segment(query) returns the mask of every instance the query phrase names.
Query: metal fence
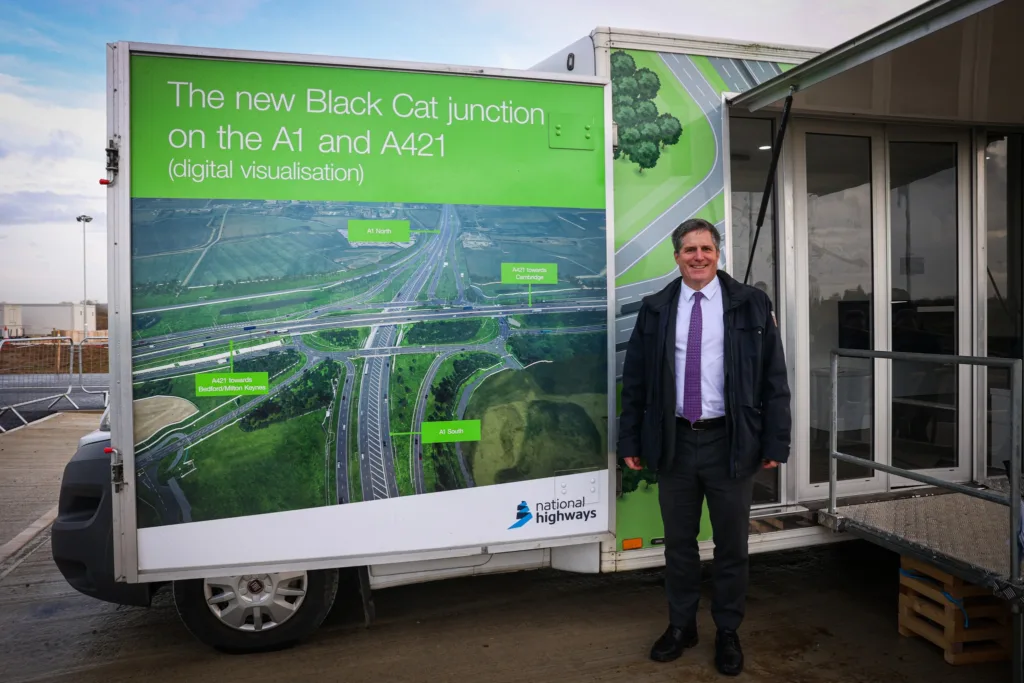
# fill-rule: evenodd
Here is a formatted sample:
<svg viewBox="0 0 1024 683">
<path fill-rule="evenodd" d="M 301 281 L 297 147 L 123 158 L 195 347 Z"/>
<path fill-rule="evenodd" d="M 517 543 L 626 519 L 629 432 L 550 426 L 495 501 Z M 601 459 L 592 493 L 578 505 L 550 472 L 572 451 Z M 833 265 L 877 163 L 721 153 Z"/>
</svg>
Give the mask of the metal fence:
<svg viewBox="0 0 1024 683">
<path fill-rule="evenodd" d="M 1010 536 L 1009 540 L 1010 570 L 1005 580 L 1017 595 L 1011 602 L 1013 619 L 1012 664 L 1012 679 L 1014 683 L 1024 683 L 1024 614 L 1019 596 L 1024 589 L 1021 567 L 1021 542 L 1022 504 L 1021 500 L 1022 438 L 1022 361 L 1017 359 L 843 349 L 838 349 L 831 352 L 830 382 L 831 392 L 829 497 L 828 512 L 834 519 L 838 518 L 837 503 L 838 463 L 841 461 L 884 472 L 1009 507 Z M 914 471 L 887 465 L 839 452 L 838 446 L 838 367 L 840 357 L 928 363 L 980 366 L 1009 369 L 1011 374 L 1011 445 L 1008 477 L 1010 484 L 1009 496 L 996 491 L 975 488 L 943 480 Z"/>
<path fill-rule="evenodd" d="M 64 336 L 0 339 L 0 434 L 13 427 L 28 424 L 32 418 L 61 409 L 93 410 L 106 408 L 109 401 L 109 345 L 107 337 L 86 337 L 80 341 Z"/>
<path fill-rule="evenodd" d="M 83 393 L 102 396 L 104 408 L 108 405 L 109 397 L 109 337 L 86 337 L 76 345 L 77 367 L 77 386 Z"/>
<path fill-rule="evenodd" d="M 49 402 L 45 410 L 51 410 L 64 399 L 75 408 L 80 408 L 71 397 L 73 386 L 73 371 L 75 356 L 75 346 L 71 337 L 48 337 L 0 340 L 0 418 L 11 412 L 23 425 L 29 422 L 23 414 L 27 407 Z M 0 432 L 6 431 L 0 423 Z"/>
</svg>

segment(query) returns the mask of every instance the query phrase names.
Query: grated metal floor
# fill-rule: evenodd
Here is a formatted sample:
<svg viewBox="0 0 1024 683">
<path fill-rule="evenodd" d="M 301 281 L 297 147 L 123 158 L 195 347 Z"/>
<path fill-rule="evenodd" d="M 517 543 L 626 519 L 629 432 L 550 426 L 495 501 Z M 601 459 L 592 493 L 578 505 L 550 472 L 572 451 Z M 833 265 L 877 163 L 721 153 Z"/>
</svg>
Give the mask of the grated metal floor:
<svg viewBox="0 0 1024 683">
<path fill-rule="evenodd" d="M 906 544 L 909 550 L 942 556 L 958 564 L 973 567 L 993 579 L 1004 581 L 1010 576 L 1010 513 L 1008 507 L 958 493 L 946 493 L 937 495 L 882 501 L 837 507 L 837 511 L 845 520 L 847 525 L 873 531 L 899 544 Z"/>
</svg>

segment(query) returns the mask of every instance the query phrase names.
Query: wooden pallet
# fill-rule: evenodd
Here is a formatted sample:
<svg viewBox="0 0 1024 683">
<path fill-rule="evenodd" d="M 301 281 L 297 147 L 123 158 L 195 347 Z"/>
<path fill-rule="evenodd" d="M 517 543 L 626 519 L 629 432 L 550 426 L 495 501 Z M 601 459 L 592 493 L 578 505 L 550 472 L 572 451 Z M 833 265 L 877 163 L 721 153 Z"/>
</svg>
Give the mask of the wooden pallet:
<svg viewBox="0 0 1024 683">
<path fill-rule="evenodd" d="M 945 661 L 953 665 L 972 664 L 1007 660 L 1010 656 L 1009 605 L 985 587 L 974 585 L 921 561 L 908 557 L 901 557 L 902 570 L 931 579 L 919 579 L 901 572 L 898 621 L 900 636 L 920 636 L 943 649 Z M 943 593 L 947 594 L 959 602 L 963 609 L 949 600 Z M 965 627 L 964 610 L 969 622 Z"/>
</svg>

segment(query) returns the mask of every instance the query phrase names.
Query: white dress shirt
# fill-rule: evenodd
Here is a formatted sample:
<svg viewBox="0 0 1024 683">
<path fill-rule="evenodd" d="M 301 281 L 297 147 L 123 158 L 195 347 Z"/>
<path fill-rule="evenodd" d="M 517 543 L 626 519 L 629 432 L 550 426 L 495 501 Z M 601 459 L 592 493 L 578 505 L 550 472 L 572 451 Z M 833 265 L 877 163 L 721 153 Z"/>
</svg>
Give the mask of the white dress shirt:
<svg viewBox="0 0 1024 683">
<path fill-rule="evenodd" d="M 701 291 L 704 297 L 701 302 L 702 324 L 701 353 L 701 419 L 709 419 L 725 415 L 724 389 L 724 338 L 723 299 L 719 280 L 716 276 Z M 683 416 L 686 359 L 691 314 L 693 309 L 695 290 L 681 283 L 676 326 L 675 360 L 676 380 L 676 416 Z"/>
</svg>

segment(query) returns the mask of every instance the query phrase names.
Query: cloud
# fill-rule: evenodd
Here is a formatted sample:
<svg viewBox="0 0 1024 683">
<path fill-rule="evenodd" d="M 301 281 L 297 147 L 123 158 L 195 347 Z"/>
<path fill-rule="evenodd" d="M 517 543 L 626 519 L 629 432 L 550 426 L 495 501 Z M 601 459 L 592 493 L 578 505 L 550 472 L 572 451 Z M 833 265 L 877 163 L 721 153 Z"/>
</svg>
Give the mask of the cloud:
<svg viewBox="0 0 1024 683">
<path fill-rule="evenodd" d="M 64 195 L 47 191 L 43 192 L 21 192 L 0 194 L 0 226 L 24 226 L 47 223 L 75 223 L 75 217 L 82 214 L 84 209 L 102 207 L 95 197 L 78 195 Z M 93 230 L 93 224 L 105 224 L 105 211 L 84 211 L 95 219 L 88 229 Z"/>
<path fill-rule="evenodd" d="M 22 81 L 9 75 L 0 75 L 0 148 L 5 152 L 0 157 L 0 188 L 8 194 L 21 192 L 50 193 L 61 195 L 103 197 L 104 192 L 97 182 L 99 177 L 104 176 L 106 117 L 101 100 L 90 102 L 71 93 L 61 96 L 43 88 L 25 87 Z"/>
<path fill-rule="evenodd" d="M 0 21 L 0 43 L 7 45 L 18 45 L 23 47 L 38 48 L 59 53 L 67 52 L 67 46 L 62 44 L 43 34 L 34 28 L 5 21 Z"/>
<path fill-rule="evenodd" d="M 465 16 L 480 24 L 503 26 L 492 42 L 495 57 L 507 68 L 528 68 L 600 26 L 763 43 L 775 43 L 824 49 L 832 47 L 919 4 L 921 0 L 831 0 L 826 3 L 815 0 L 721 0 L 711 3 L 700 0 L 652 0 L 642 3 L 627 3 L 620 0 L 520 0 L 510 3 L 500 0 L 465 0 Z"/>
<path fill-rule="evenodd" d="M 207 24 L 232 25 L 244 20 L 263 5 L 269 4 L 267 0 L 219 0 L 215 3 L 208 0 L 161 0 L 145 2 L 134 0 L 115 0 L 106 4 L 105 12 L 122 12 L 149 26 L 160 25 L 161 22 L 182 26 Z"/>
<path fill-rule="evenodd" d="M 88 69 L 74 68 L 81 65 L 74 59 L 62 59 L 55 65 L 13 54 L 0 54 L 0 91 L 25 96 L 36 100 L 64 104 L 73 102 L 91 107 L 102 107 L 105 103 L 106 76 L 102 60 Z"/>
<path fill-rule="evenodd" d="M 72 220 L 70 226 L 66 220 L 59 223 L 35 225 L 30 229 L 0 227 L 0 238 L 4 246 L 0 250 L 0 301 L 53 303 L 70 300 L 80 300 L 83 295 L 83 266 L 86 271 L 87 295 L 90 299 L 107 300 L 106 259 L 106 240 L 104 234 L 90 231 L 86 234 L 84 256 L 81 228 Z"/>
</svg>

